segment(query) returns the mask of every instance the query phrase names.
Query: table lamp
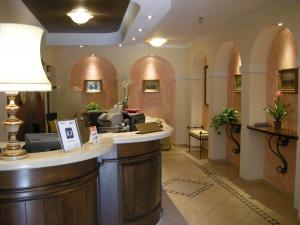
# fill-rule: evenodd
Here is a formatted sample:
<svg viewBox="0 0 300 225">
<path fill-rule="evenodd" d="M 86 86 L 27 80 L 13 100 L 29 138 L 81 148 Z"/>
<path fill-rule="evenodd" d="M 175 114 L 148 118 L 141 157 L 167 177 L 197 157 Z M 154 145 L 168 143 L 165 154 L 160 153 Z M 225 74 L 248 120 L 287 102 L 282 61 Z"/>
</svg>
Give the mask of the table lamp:
<svg viewBox="0 0 300 225">
<path fill-rule="evenodd" d="M 9 99 L 9 103 L 5 108 L 8 114 L 8 118 L 2 123 L 5 125 L 8 132 L 9 139 L 5 149 L 0 154 L 0 159 L 7 160 L 14 160 L 26 158 L 28 155 L 26 151 L 22 149 L 16 137 L 18 131 L 20 126 L 23 122 L 15 116 L 19 108 L 15 103 L 15 99 L 19 91 L 25 92 L 44 91 L 51 91 L 51 85 L 43 69 L 40 54 L 40 45 L 43 32 L 41 28 L 29 25 L 8 23 L 0 23 L 0 91 L 5 92 Z"/>
</svg>

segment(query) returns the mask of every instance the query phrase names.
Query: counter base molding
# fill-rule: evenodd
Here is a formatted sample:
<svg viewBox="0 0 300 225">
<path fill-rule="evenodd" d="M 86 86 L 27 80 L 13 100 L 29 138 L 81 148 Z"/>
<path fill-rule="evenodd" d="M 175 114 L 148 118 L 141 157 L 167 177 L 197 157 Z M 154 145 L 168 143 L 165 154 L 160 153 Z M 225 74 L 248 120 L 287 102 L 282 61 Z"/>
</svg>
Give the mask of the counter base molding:
<svg viewBox="0 0 300 225">
<path fill-rule="evenodd" d="M 101 207 L 102 225 L 155 225 L 159 222 L 161 215 L 161 149 L 159 140 L 126 144 L 118 144 L 115 149 L 104 155 L 100 159 L 101 163 L 100 172 Z"/>
<path fill-rule="evenodd" d="M 3 225 L 85 225 L 100 225 L 98 211 L 98 181 L 99 167 L 96 158 L 66 165 L 32 169 L 26 169 L 10 171 L 0 171 L 0 224 Z"/>
</svg>

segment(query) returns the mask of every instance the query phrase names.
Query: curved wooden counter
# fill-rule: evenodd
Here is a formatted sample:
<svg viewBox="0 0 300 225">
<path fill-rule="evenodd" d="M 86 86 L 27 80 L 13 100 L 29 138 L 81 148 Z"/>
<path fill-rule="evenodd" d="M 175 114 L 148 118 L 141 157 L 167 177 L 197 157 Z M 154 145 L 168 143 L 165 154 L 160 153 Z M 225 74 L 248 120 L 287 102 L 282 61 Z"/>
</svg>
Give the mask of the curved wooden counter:
<svg viewBox="0 0 300 225">
<path fill-rule="evenodd" d="M 97 191 L 99 168 L 96 158 L 88 160 L 61 166 L 47 167 L 36 169 L 26 169 L 11 171 L 6 171 L 0 172 L 0 225 L 71 225 L 75 224 L 82 225 L 99 225 L 98 212 L 97 207 L 98 203 L 97 196 Z"/>
<path fill-rule="evenodd" d="M 67 153 L 60 150 L 51 152 L 30 154 L 28 159 L 12 162 L 0 161 L 0 225 L 82 225 L 141 225 L 155 225 L 159 221 L 161 209 L 161 156 L 159 139 L 170 136 L 172 128 L 166 125 L 163 131 L 150 134 L 140 135 L 133 132 L 128 133 L 100 135 L 100 141 L 99 145 L 85 144 L 82 149 Z"/>
</svg>

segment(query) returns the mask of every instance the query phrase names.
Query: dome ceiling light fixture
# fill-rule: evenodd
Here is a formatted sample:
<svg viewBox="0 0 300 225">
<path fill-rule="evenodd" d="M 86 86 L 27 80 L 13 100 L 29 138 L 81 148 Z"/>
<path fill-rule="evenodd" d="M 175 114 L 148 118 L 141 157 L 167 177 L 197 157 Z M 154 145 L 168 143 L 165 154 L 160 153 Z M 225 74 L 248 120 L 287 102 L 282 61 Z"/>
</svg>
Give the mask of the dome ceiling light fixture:
<svg viewBox="0 0 300 225">
<path fill-rule="evenodd" d="M 166 43 L 167 41 L 167 39 L 163 38 L 153 38 L 149 40 L 148 39 L 148 43 L 152 46 L 155 47 L 159 47 Z"/>
<path fill-rule="evenodd" d="M 85 23 L 89 21 L 93 16 L 87 9 L 83 7 L 79 7 L 79 8 L 74 9 L 66 15 L 69 16 L 72 20 L 72 21 L 80 25 Z"/>
</svg>

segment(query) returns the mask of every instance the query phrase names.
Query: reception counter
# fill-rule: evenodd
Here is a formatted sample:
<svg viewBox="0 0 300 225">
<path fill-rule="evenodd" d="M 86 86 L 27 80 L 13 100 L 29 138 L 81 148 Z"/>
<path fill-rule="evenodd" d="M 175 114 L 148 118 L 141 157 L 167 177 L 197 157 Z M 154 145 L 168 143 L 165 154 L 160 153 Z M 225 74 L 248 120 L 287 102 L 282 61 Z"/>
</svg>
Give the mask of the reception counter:
<svg viewBox="0 0 300 225">
<path fill-rule="evenodd" d="M 171 136 L 172 128 L 165 124 L 163 130 L 158 132 L 146 134 L 139 134 L 135 132 L 108 134 L 99 134 L 99 144 L 85 143 L 81 149 L 65 153 L 61 150 L 39 153 L 31 153 L 27 159 L 12 162 L 0 161 L 0 225 L 7 225 L 95 225 L 156 225 L 160 218 L 161 208 L 161 154 L 160 139 Z"/>
</svg>

